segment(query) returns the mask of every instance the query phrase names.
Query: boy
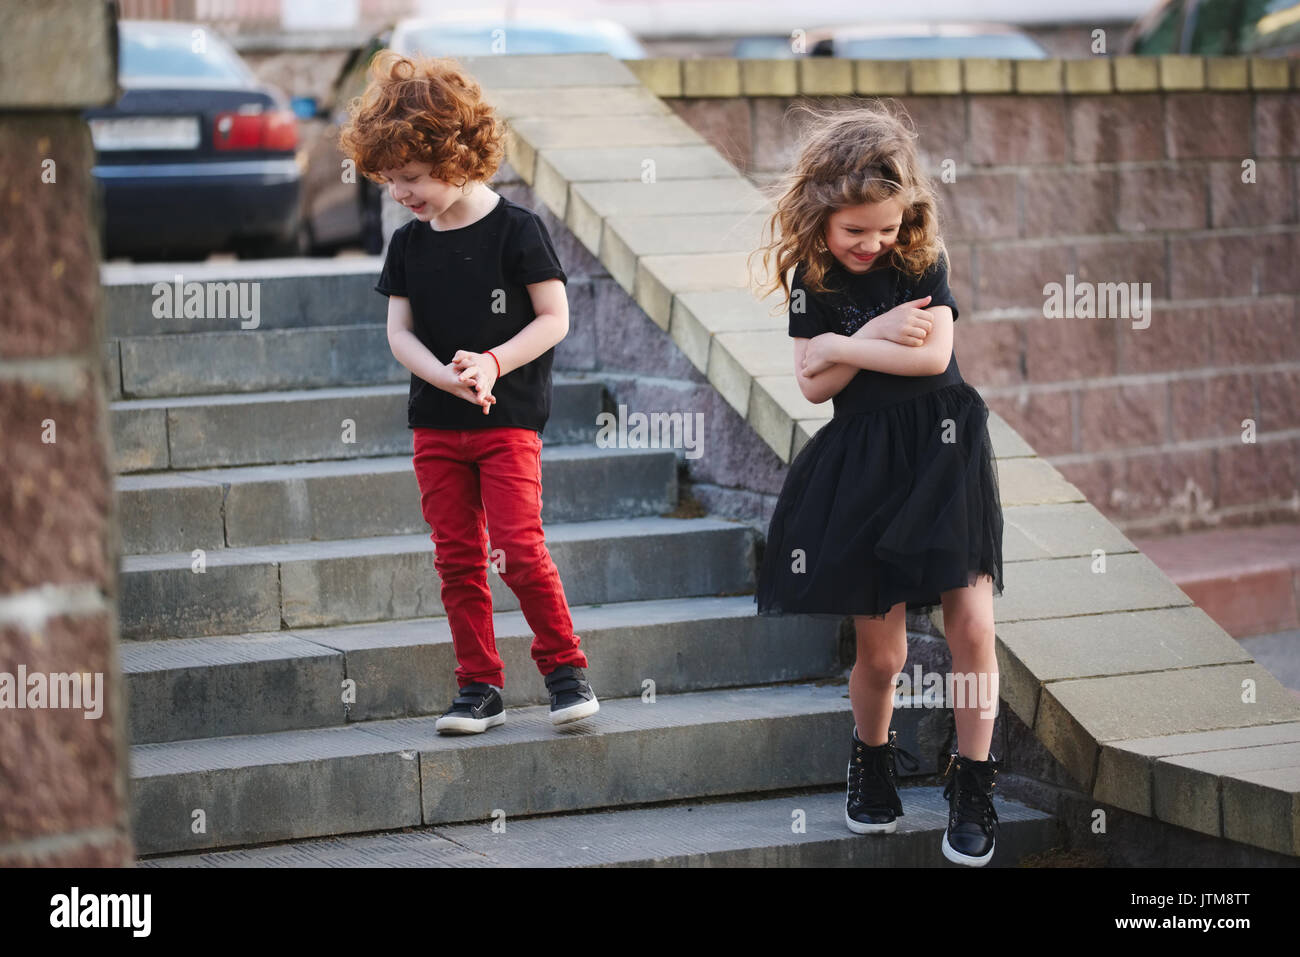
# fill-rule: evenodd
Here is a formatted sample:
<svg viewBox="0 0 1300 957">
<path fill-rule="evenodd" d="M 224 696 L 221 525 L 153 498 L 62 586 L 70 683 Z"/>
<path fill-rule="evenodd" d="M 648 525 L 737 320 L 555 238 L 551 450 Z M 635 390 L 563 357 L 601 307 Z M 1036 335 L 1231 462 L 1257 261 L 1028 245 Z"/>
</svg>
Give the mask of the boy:
<svg viewBox="0 0 1300 957">
<path fill-rule="evenodd" d="M 499 569 L 535 635 L 531 652 L 550 692 L 552 723 L 563 724 L 595 714 L 600 707 L 583 670 L 589 665 L 574 631 L 563 587 L 544 540 L 541 523 L 540 434 L 550 414 L 553 348 L 568 333 L 567 278 L 540 218 L 485 185 L 504 159 L 503 129 L 475 82 L 451 59 L 406 58 L 384 50 L 371 62 L 369 87 L 350 106 L 350 118 L 340 134 L 341 147 L 366 177 L 388 185 L 390 196 L 416 216 L 394 232 L 376 290 L 388 296 L 388 339 L 395 358 L 412 373 L 408 413 L 423 514 L 431 529 L 442 599 L 452 633 L 459 693 L 435 727 L 440 734 L 476 734 L 505 722 L 503 664 L 496 648 L 487 572 L 489 549 L 486 520 Z"/>
</svg>

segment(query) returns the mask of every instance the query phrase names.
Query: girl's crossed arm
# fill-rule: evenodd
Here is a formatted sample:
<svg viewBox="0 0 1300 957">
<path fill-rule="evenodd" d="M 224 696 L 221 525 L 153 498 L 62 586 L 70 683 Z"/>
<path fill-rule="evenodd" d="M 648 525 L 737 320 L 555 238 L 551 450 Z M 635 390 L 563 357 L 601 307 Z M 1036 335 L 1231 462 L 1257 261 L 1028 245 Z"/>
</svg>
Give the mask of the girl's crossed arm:
<svg viewBox="0 0 1300 957">
<path fill-rule="evenodd" d="M 940 374 L 947 368 L 952 356 L 953 338 L 953 322 L 951 310 L 948 306 L 937 306 L 927 312 L 933 317 L 933 327 L 924 344 L 918 347 L 904 346 L 887 340 L 875 339 L 862 340 L 828 332 L 810 340 L 805 356 L 805 367 L 815 370 L 827 368 L 829 363 L 844 363 L 854 367 L 907 376 L 927 376 Z"/>
<path fill-rule="evenodd" d="M 809 339 L 795 338 L 795 372 L 801 391 L 810 402 L 821 403 L 839 393 L 861 368 L 898 375 L 923 376 L 941 374 L 952 360 L 953 324 L 951 309 L 945 305 L 919 309 L 929 296 L 901 306 L 870 321 L 851 336 L 828 333 Z M 883 320 L 893 320 L 894 330 L 887 333 Z M 893 340 L 895 335 L 912 343 L 905 345 Z"/>
</svg>

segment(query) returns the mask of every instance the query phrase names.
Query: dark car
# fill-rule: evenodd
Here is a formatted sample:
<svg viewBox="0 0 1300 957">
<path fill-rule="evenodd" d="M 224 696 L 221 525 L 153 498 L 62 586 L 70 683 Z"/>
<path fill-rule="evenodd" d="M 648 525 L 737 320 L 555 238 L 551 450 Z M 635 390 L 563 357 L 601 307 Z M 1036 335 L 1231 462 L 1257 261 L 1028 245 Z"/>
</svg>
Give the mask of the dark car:
<svg viewBox="0 0 1300 957">
<path fill-rule="evenodd" d="M 1140 55 L 1183 54 L 1215 56 L 1300 56 L 1300 0 L 1165 0 L 1140 19 L 1126 35 L 1121 52 Z"/>
<path fill-rule="evenodd" d="M 217 250 L 233 250 L 246 255 L 291 254 L 297 251 L 301 173 L 297 157 L 297 120 L 282 92 L 259 83 L 250 69 L 219 36 L 200 24 L 121 20 L 118 25 L 120 98 L 113 106 L 85 111 L 96 153 L 93 172 L 102 203 L 104 255 L 205 255 Z"/>
</svg>

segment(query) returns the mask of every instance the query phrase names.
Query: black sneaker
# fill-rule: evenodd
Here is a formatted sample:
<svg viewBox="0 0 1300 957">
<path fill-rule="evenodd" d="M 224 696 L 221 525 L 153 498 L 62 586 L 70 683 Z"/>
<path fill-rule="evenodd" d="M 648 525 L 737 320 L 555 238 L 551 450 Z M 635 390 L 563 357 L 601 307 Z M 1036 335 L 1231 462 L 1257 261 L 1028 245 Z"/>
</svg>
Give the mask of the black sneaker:
<svg viewBox="0 0 1300 957">
<path fill-rule="evenodd" d="M 998 819 L 993 804 L 994 778 L 1000 766 L 990 755 L 984 762 L 978 762 L 954 752 L 945 773 L 954 772 L 943 793 L 950 802 L 949 823 L 944 833 L 941 847 L 944 857 L 953 862 L 969 866 L 982 866 L 990 861 L 994 852 Z"/>
<path fill-rule="evenodd" d="M 499 689 L 487 683 L 477 682 L 462 686 L 450 709 L 436 721 L 435 728 L 439 734 L 477 734 L 505 722 L 505 711 Z"/>
<path fill-rule="evenodd" d="M 599 704 L 582 668 L 570 665 L 563 665 L 544 677 L 550 695 L 551 705 L 550 713 L 552 724 L 557 725 L 576 721 L 599 712 Z"/>
<path fill-rule="evenodd" d="M 896 817 L 904 814 L 897 788 L 897 764 L 901 763 L 906 770 L 915 771 L 919 768 L 918 758 L 896 744 L 897 732 L 891 729 L 886 743 L 878 746 L 868 746 L 859 739 L 855 727 L 848 773 L 846 808 L 846 824 L 854 833 L 893 833 L 896 829 Z"/>
</svg>

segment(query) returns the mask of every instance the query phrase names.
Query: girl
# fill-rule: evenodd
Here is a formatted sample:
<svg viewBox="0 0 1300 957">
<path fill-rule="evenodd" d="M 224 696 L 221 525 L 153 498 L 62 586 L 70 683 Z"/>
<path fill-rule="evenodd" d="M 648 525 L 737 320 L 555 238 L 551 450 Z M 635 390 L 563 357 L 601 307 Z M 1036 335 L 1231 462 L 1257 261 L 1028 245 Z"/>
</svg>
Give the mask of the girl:
<svg viewBox="0 0 1300 957">
<path fill-rule="evenodd" d="M 902 810 L 896 784 L 896 761 L 915 771 L 916 758 L 897 746 L 891 724 L 895 683 L 907 660 L 905 609 L 932 610 L 941 603 L 957 688 L 981 692 L 954 709 L 958 746 L 946 770 L 950 817 L 941 845 L 945 858 L 977 867 L 991 860 L 997 835 L 992 780 L 999 766 L 989 753 L 998 696 L 992 598 L 1002 593 L 1002 513 L 984 401 L 960 374 L 953 350 L 953 325 L 959 311 L 947 283 L 947 255 L 937 230 L 936 196 L 917 160 L 912 129 L 885 109 L 867 107 L 829 113 L 815 112 L 794 167 L 781 184 L 763 264 L 775 253 L 778 274 L 759 290 L 764 296 L 780 287 L 787 295 L 795 371 L 802 394 L 815 404 L 833 399 L 834 417 L 812 437 L 791 463 L 772 516 L 755 597 L 759 615 L 794 614 L 854 619 L 858 654 L 848 682 L 855 724 L 848 770 L 846 824 L 856 833 L 891 833 Z"/>
</svg>

